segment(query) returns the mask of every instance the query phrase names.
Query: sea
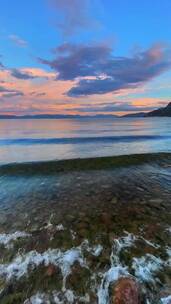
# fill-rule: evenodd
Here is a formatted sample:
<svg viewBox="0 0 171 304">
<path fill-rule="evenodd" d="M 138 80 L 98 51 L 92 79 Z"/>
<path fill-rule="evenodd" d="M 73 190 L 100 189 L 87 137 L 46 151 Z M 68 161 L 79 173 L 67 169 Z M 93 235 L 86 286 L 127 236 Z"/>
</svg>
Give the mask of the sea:
<svg viewBox="0 0 171 304">
<path fill-rule="evenodd" d="M 167 117 L 137 118 L 95 118 L 64 119 L 4 119 L 0 120 L 0 164 L 4 164 L 18 162 L 26 162 L 56 160 L 79 158 L 84 158 L 106 156 L 146 153 L 163 152 L 171 152 L 171 118 Z"/>
</svg>

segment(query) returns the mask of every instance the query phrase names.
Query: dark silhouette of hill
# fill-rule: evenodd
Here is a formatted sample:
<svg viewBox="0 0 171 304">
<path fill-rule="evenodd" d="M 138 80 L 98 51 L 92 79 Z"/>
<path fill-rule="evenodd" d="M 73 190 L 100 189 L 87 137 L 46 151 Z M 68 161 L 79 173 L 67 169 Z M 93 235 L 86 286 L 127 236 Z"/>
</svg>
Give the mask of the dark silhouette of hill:
<svg viewBox="0 0 171 304">
<path fill-rule="evenodd" d="M 145 115 L 148 117 L 171 117 L 171 102 L 165 107 L 163 107 L 156 110 L 150 112 Z"/>
</svg>

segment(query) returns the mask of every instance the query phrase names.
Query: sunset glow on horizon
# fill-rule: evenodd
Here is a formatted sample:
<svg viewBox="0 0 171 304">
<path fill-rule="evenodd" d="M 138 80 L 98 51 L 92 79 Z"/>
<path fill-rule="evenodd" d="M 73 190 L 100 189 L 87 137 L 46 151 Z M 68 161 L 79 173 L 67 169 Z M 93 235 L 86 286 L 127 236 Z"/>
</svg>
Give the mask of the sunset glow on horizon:
<svg viewBox="0 0 171 304">
<path fill-rule="evenodd" d="M 141 3 L 134 0 L 128 1 L 121 0 L 115 7 L 115 1 L 93 0 L 41 0 L 25 2 L 18 0 L 13 1 L 1 0 L 0 24 L 1 30 L 0 35 L 1 39 L 0 50 L 0 114 L 14 115 L 57 114 L 75 114 L 84 115 L 113 114 L 122 115 L 127 113 L 146 112 L 166 105 L 170 102 L 171 88 L 171 52 L 170 41 L 171 33 L 170 18 L 171 4 L 170 0 L 158 1 L 145 1 Z"/>
</svg>

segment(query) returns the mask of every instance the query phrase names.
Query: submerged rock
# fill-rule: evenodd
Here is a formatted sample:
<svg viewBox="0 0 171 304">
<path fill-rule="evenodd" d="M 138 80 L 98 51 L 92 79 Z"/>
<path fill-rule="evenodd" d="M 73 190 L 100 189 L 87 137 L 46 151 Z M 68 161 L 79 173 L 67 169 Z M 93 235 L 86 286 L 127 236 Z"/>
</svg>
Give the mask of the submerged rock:
<svg viewBox="0 0 171 304">
<path fill-rule="evenodd" d="M 6 215 L 2 214 L 0 216 L 0 225 L 4 225 L 5 224 L 7 219 Z"/>
<path fill-rule="evenodd" d="M 131 279 L 133 278 L 124 277 L 126 278 L 122 278 L 117 281 L 112 288 L 111 295 L 111 304 L 141 304 L 140 296 L 140 292 L 139 287 L 135 280 Z"/>
<path fill-rule="evenodd" d="M 107 228 L 111 227 L 112 223 L 111 217 L 110 213 L 105 212 L 104 211 L 101 215 L 100 219 L 102 224 L 106 226 L 106 228 Z"/>
<path fill-rule="evenodd" d="M 51 277 L 58 272 L 59 272 L 59 268 L 58 270 L 57 267 L 56 267 L 52 264 L 50 264 L 47 268 L 46 272 L 46 276 Z"/>
<path fill-rule="evenodd" d="M 117 197 L 114 197 L 111 201 L 112 204 L 117 204 L 118 202 L 118 201 Z"/>
</svg>

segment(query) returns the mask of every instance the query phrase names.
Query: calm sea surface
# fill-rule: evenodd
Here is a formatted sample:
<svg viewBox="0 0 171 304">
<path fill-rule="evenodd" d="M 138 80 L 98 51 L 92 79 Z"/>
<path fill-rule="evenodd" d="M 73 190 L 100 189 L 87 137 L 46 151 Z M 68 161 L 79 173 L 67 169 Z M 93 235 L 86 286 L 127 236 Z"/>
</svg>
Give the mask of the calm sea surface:
<svg viewBox="0 0 171 304">
<path fill-rule="evenodd" d="M 108 119 L 92 119 L 69 119 L 47 120 L 0 120 L 0 163 L 22 162 L 61 159 L 65 159 L 83 157 L 91 157 L 140 153 L 157 152 L 162 151 L 167 152 L 171 152 L 171 118 L 130 118 Z"/>
</svg>

